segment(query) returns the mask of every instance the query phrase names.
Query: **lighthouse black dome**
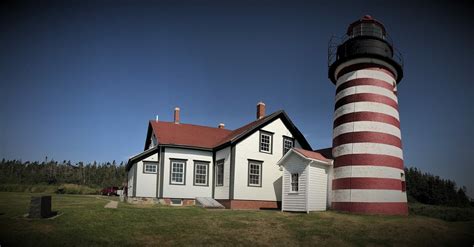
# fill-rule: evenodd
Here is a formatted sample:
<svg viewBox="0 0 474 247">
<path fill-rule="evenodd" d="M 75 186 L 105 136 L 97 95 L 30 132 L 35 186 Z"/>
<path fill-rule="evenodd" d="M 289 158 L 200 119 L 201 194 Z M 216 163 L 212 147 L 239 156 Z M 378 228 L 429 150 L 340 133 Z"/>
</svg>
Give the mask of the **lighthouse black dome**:
<svg viewBox="0 0 474 247">
<path fill-rule="evenodd" d="M 336 51 L 329 49 L 329 77 L 334 84 L 337 80 L 334 73 L 339 65 L 352 59 L 361 58 L 375 58 L 384 61 L 394 67 L 397 73 L 397 83 L 403 78 L 403 61 L 400 54 L 394 52 L 393 46 L 384 26 L 382 23 L 368 15 L 350 24 L 346 33 L 347 36 L 343 39 L 342 44 L 338 44 Z M 335 58 L 332 62 L 331 58 Z"/>
</svg>

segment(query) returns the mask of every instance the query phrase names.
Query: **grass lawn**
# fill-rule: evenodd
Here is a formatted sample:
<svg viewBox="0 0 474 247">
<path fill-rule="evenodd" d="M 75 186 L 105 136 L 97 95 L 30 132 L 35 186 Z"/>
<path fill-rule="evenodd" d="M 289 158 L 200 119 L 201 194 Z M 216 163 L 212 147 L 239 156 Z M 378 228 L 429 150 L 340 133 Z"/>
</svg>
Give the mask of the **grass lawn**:
<svg viewBox="0 0 474 247">
<path fill-rule="evenodd" d="M 104 205 L 108 202 L 106 197 L 75 195 L 53 195 L 53 210 L 59 211 L 61 215 L 53 219 L 39 220 L 26 219 L 21 216 L 28 212 L 30 193 L 0 192 L 0 246 L 60 246 L 147 245 L 269 245 L 289 246 L 300 245 L 356 246 L 379 245 L 397 246 L 401 245 L 420 246 L 472 246 L 474 242 L 474 221 L 462 222 L 450 222 L 422 216 L 399 217 L 395 216 L 374 216 L 352 215 L 328 211 L 307 214 L 299 213 L 284 213 L 276 211 L 207 210 L 195 207 L 176 207 L 132 205 L 119 202 L 119 209 L 105 209 Z"/>
</svg>

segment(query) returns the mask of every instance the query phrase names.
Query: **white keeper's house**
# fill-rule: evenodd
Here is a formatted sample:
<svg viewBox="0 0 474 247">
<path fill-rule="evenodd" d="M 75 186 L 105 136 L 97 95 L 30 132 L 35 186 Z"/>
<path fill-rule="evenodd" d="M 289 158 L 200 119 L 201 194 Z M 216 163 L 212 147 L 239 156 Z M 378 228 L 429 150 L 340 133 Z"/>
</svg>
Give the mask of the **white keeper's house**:
<svg viewBox="0 0 474 247">
<path fill-rule="evenodd" d="M 278 111 L 265 116 L 265 104 L 261 102 L 257 104 L 257 119 L 235 130 L 226 129 L 222 123 L 217 127 L 211 127 L 180 123 L 180 108 L 175 109 L 173 122 L 149 121 L 144 152 L 130 158 L 127 165 L 128 176 L 127 197 L 129 202 L 146 201 L 158 201 L 162 203 L 174 205 L 192 205 L 197 201 L 204 199 L 218 202 L 227 208 L 243 209 L 281 208 L 287 211 L 301 211 L 324 210 L 329 206 L 332 164 L 330 148 L 314 152 L 308 142 L 284 111 Z"/>
</svg>

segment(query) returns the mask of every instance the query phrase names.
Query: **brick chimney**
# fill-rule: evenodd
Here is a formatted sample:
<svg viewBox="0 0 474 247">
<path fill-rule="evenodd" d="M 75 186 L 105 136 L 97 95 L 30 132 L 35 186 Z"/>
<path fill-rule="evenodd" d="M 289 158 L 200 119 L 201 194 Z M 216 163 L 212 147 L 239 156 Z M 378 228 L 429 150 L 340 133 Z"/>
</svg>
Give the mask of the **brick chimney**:
<svg viewBox="0 0 474 247">
<path fill-rule="evenodd" d="M 220 123 L 218 126 L 219 129 L 224 129 L 225 128 L 225 124 L 224 123 Z"/>
<path fill-rule="evenodd" d="M 259 102 L 257 105 L 257 120 L 263 118 L 265 115 L 265 104 L 263 102 Z"/>
<path fill-rule="evenodd" d="M 180 122 L 180 108 L 178 107 L 177 106 L 174 110 L 174 122 L 175 124 L 179 124 Z"/>
</svg>

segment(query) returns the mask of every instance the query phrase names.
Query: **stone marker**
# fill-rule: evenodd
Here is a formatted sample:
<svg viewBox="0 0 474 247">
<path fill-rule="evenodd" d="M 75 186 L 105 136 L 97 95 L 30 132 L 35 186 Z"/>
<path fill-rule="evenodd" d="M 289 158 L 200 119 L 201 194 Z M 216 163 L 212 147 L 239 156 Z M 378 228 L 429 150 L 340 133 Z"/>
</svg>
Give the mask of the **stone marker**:
<svg viewBox="0 0 474 247">
<path fill-rule="evenodd" d="M 28 217 L 31 218 L 47 218 L 55 215 L 55 213 L 51 211 L 51 196 L 32 196 L 31 199 L 30 208 Z"/>
</svg>

